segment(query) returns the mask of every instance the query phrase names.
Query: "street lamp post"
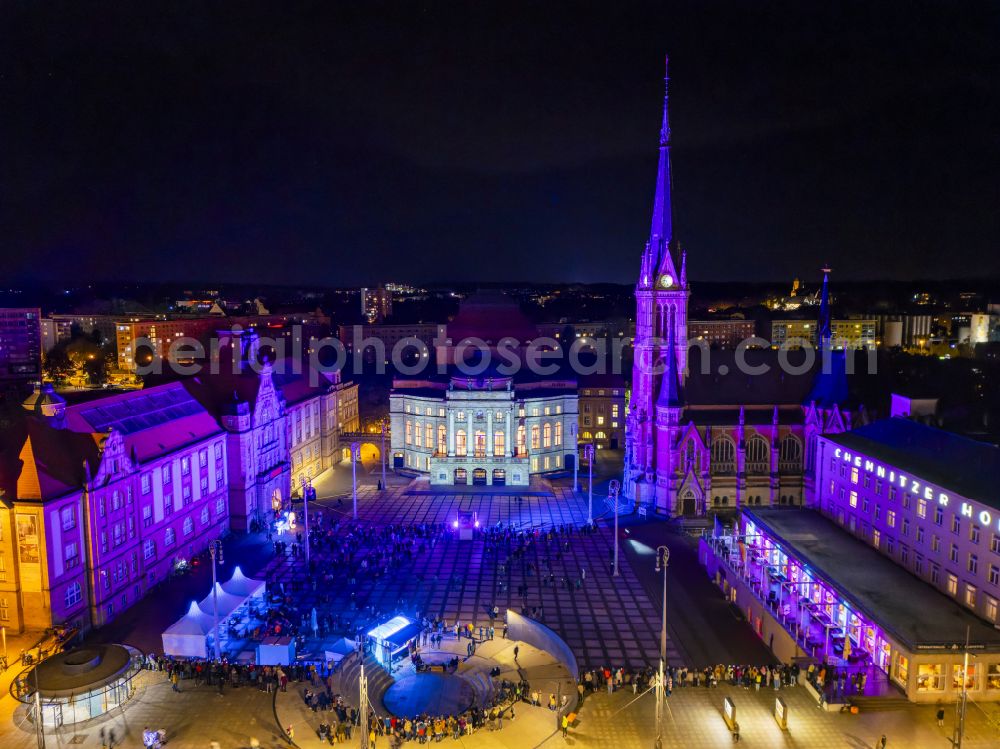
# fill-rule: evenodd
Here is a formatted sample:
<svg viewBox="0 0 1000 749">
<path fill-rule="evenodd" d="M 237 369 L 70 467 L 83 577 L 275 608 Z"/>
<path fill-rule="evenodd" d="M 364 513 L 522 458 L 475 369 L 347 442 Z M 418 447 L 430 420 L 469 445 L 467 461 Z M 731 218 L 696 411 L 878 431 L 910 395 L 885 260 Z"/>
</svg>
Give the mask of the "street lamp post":
<svg viewBox="0 0 1000 749">
<path fill-rule="evenodd" d="M 40 657 L 33 670 L 35 679 L 35 693 L 34 697 L 35 707 L 35 719 L 36 739 L 39 749 L 45 749 L 46 744 L 45 740 L 44 723 L 38 676 L 38 667 L 42 661 Z"/>
<path fill-rule="evenodd" d="M 580 454 L 579 452 L 578 437 L 578 425 L 574 423 L 570 425 L 570 433 L 575 451 L 573 489 L 573 496 L 576 496 L 576 492 L 578 491 L 578 466 Z"/>
<path fill-rule="evenodd" d="M 584 447 L 584 454 L 588 461 L 588 525 L 593 525 L 593 465 L 595 453 L 595 448 L 592 442 Z"/>
<path fill-rule="evenodd" d="M 353 507 L 353 519 L 358 520 L 357 499 L 357 477 L 356 468 L 360 453 L 360 442 L 352 442 L 350 448 L 351 452 L 352 470 L 352 485 Z"/>
<path fill-rule="evenodd" d="M 656 713 L 656 736 L 655 748 L 659 749 L 662 745 L 663 725 L 663 718 L 665 710 L 665 670 L 667 633 L 666 624 L 666 595 L 667 569 L 670 552 L 668 547 L 664 545 L 659 545 L 656 551 L 656 564 L 655 568 L 658 573 L 662 571 L 663 579 L 661 627 L 659 675 L 657 692 Z"/>
<path fill-rule="evenodd" d="M 363 662 L 360 669 L 359 686 L 359 709 L 360 749 L 370 749 L 369 744 L 369 725 L 368 714 L 369 710 L 368 703 L 367 679 L 364 672 Z"/>
<path fill-rule="evenodd" d="M 221 652 L 219 634 L 218 599 L 217 592 L 217 564 L 224 564 L 223 553 L 223 545 L 221 539 L 214 539 L 210 541 L 208 546 L 212 563 L 212 579 L 213 613 L 214 653 L 215 661 L 221 661 Z"/>
<path fill-rule="evenodd" d="M 609 498 L 611 498 L 613 503 L 614 521 L 614 547 L 613 570 L 613 577 L 620 577 L 619 564 L 619 494 L 621 486 L 619 481 L 615 479 L 610 482 L 609 487 Z"/>
<path fill-rule="evenodd" d="M 380 457 L 381 467 L 382 489 L 386 490 L 386 468 L 387 458 L 385 450 L 386 420 L 383 418 L 381 422 L 381 440 Z"/>
<path fill-rule="evenodd" d="M 305 538 L 304 549 L 307 568 L 310 561 L 310 537 L 309 520 L 308 505 L 310 492 L 312 491 L 311 482 L 308 478 L 302 476 L 301 481 L 304 507 L 303 511 L 305 531 Z"/>
</svg>

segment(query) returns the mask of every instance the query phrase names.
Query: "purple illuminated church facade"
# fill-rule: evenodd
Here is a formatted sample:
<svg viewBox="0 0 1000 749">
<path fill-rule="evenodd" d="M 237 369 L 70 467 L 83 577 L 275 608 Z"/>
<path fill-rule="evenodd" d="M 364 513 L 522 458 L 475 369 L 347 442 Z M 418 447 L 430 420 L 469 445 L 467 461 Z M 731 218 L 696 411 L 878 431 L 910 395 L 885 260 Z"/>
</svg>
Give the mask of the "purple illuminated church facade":
<svg viewBox="0 0 1000 749">
<path fill-rule="evenodd" d="M 814 371 L 788 373 L 781 369 L 776 352 L 766 349 L 741 352 L 708 350 L 704 342 L 689 341 L 687 257 L 676 238 L 672 205 L 671 142 L 668 100 L 665 94 L 659 142 L 659 157 L 650 233 L 642 254 L 636 293 L 635 357 L 628 414 L 623 494 L 661 514 L 691 516 L 735 509 L 744 505 L 800 505 L 812 490 L 814 469 L 811 458 L 819 434 L 848 430 L 863 418 L 863 410 L 850 407 L 843 366 L 823 367 L 821 355 Z M 825 351 L 830 355 L 829 324 L 830 303 L 828 276 L 824 278 L 821 318 L 826 321 Z M 748 366 L 768 370 L 759 374 L 747 374 Z"/>
</svg>

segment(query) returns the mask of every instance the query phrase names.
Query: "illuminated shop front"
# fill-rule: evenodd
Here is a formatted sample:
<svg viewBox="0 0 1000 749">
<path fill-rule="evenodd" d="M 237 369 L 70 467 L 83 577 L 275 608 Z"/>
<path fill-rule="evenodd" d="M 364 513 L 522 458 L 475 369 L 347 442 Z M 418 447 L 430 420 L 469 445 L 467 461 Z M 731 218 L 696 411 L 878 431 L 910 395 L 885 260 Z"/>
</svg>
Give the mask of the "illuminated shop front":
<svg viewBox="0 0 1000 749">
<path fill-rule="evenodd" d="M 707 570 L 779 658 L 786 661 L 826 663 L 852 671 L 876 667 L 913 702 L 956 699 L 964 685 L 976 699 L 1000 701 L 1000 632 L 930 586 L 912 576 L 817 513 L 806 510 L 743 510 L 733 535 L 704 539 L 698 553 Z M 970 633 L 970 666 L 963 672 L 963 652 L 967 625 Z"/>
</svg>

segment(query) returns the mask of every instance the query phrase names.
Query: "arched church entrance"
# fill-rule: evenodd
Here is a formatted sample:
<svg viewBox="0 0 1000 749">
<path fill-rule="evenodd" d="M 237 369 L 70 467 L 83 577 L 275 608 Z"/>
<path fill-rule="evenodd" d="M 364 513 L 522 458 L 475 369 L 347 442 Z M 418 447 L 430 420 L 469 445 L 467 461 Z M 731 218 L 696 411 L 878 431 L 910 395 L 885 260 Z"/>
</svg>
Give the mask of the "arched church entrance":
<svg viewBox="0 0 1000 749">
<path fill-rule="evenodd" d="M 695 496 L 690 490 L 686 490 L 682 496 L 682 514 L 686 516 L 695 515 L 697 511 L 697 505 Z"/>
</svg>

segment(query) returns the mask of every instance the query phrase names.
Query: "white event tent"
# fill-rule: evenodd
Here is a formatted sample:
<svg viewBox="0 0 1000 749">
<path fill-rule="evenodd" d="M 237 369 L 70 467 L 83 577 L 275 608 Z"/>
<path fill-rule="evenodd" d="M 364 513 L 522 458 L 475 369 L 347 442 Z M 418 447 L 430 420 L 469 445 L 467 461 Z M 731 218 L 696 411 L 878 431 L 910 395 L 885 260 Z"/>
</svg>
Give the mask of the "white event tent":
<svg viewBox="0 0 1000 749">
<path fill-rule="evenodd" d="M 162 633 L 163 651 L 167 655 L 202 658 L 207 656 L 209 642 L 214 632 L 215 619 L 214 614 L 216 602 L 211 592 L 201 602 L 192 602 L 187 613 Z M 252 599 L 262 600 L 266 586 L 264 581 L 246 577 L 237 566 L 231 579 L 225 584 L 216 583 L 215 591 L 217 598 L 219 626 L 221 631 L 225 632 L 226 619 Z"/>
</svg>

